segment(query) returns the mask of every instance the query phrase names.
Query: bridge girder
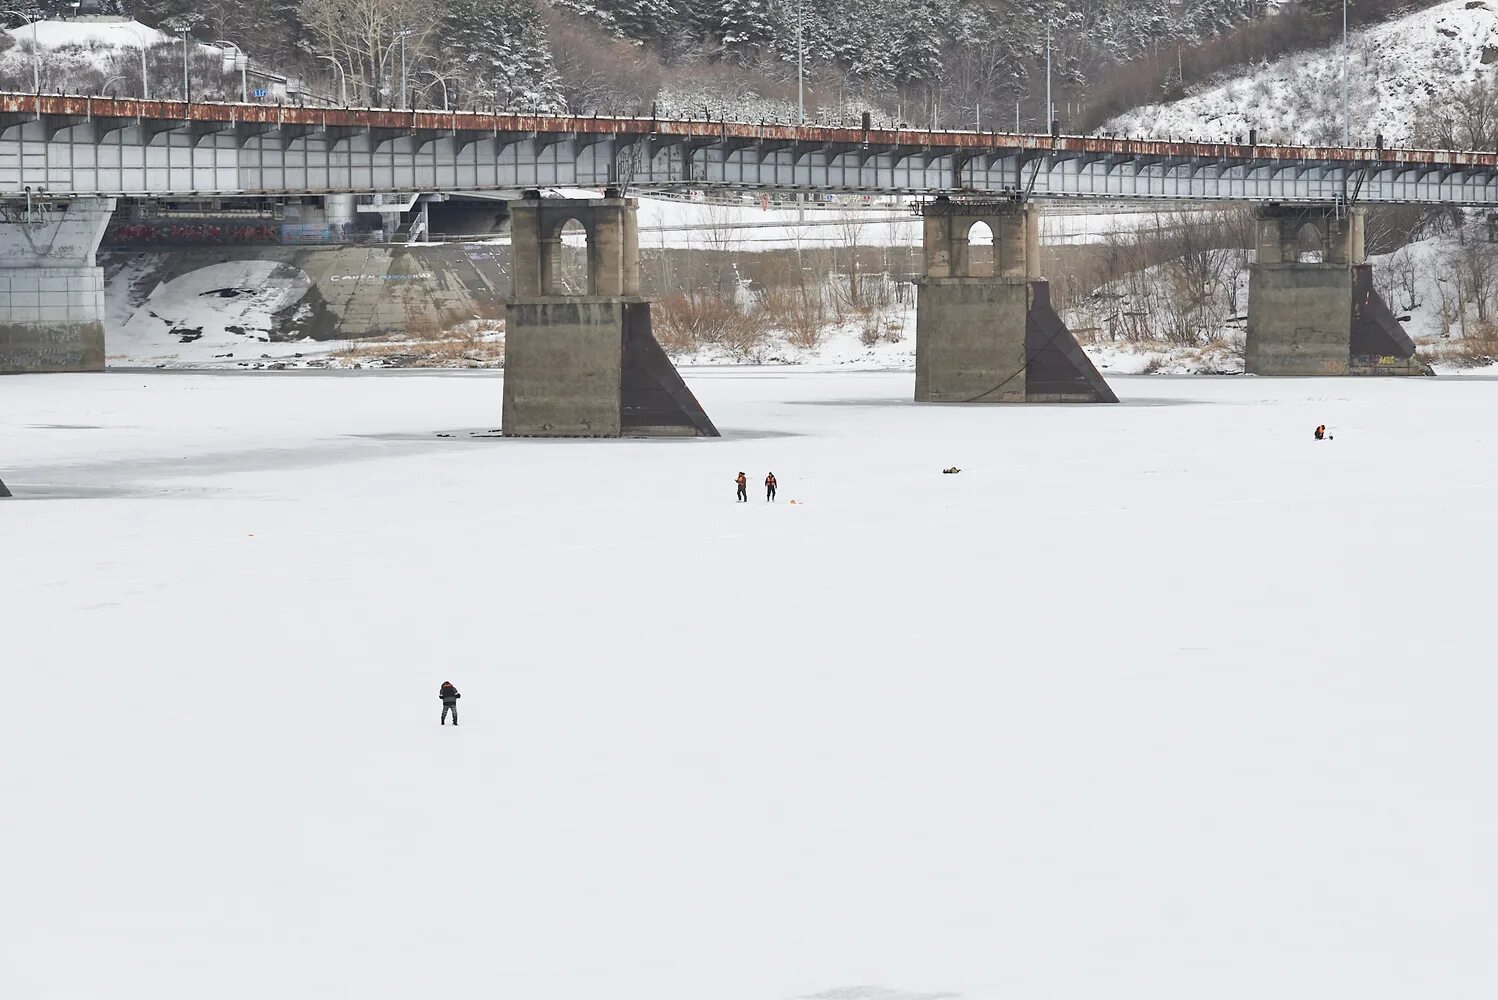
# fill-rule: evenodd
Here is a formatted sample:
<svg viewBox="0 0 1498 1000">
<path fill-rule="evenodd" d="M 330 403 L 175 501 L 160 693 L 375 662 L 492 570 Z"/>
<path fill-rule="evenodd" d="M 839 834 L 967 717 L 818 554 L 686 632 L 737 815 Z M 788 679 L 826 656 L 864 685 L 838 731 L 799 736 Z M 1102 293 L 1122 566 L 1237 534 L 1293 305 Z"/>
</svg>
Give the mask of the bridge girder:
<svg viewBox="0 0 1498 1000">
<path fill-rule="evenodd" d="M 1498 208 L 1498 154 L 1483 151 L 1375 150 L 1170 142 L 1105 138 L 613 118 L 569 118 L 460 112 L 364 110 L 0 94 L 0 195 L 39 185 L 84 197 L 157 190 L 164 195 L 196 191 L 230 196 L 412 188 L 450 193 L 563 185 L 600 186 L 628 173 L 638 184 L 921 194 L 960 189 L 979 193 L 1018 189 L 1035 198 L 1136 197 L 1169 200 L 1217 199 L 1311 203 L 1356 196 L 1364 203 L 1421 202 Z M 105 141 L 120 130 L 131 131 L 125 143 Z"/>
</svg>

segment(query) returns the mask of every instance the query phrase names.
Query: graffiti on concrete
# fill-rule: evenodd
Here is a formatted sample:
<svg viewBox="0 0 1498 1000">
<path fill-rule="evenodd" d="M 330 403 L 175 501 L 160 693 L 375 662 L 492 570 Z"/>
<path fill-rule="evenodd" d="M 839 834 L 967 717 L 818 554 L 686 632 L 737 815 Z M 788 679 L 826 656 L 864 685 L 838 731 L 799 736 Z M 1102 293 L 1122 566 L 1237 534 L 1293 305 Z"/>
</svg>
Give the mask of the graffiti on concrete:
<svg viewBox="0 0 1498 1000">
<path fill-rule="evenodd" d="M 234 221 L 203 221 L 199 222 L 161 221 L 157 222 L 130 222 L 111 227 L 105 234 L 105 242 L 120 244 L 146 243 L 179 245 L 186 244 L 200 244 L 281 243 L 281 226 L 275 223 Z"/>
</svg>

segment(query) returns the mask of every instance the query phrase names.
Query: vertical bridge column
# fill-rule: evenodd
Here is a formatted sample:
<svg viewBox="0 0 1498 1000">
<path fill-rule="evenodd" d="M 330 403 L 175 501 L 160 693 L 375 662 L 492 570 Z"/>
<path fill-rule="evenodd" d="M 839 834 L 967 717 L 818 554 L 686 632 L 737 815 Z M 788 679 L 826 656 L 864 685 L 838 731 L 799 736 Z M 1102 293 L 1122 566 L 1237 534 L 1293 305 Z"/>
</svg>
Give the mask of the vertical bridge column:
<svg viewBox="0 0 1498 1000">
<path fill-rule="evenodd" d="M 115 206 L 113 198 L 85 198 L 72 200 L 64 206 L 8 202 L 0 210 L 0 373 L 88 371 L 103 370 L 105 362 L 103 270 L 96 265 L 96 251 Z"/>
<path fill-rule="evenodd" d="M 1048 283 L 1039 277 L 1039 214 L 1032 205 L 1016 202 L 955 202 L 943 196 L 922 208 L 926 274 L 918 287 L 915 401 L 976 403 L 1073 402 L 1118 402 L 1115 395 L 1052 307 Z M 978 223 L 987 225 L 993 236 L 992 262 L 983 260 L 971 244 L 971 232 Z"/>
<path fill-rule="evenodd" d="M 1271 205 L 1256 209 L 1256 262 L 1251 266 L 1245 366 L 1247 373 L 1266 376 L 1429 375 L 1431 370 L 1415 358 L 1415 344 L 1373 287 L 1372 266 L 1365 263 L 1364 211 L 1329 205 Z"/>
<path fill-rule="evenodd" d="M 510 205 L 512 292 L 507 309 L 502 433 L 506 436 L 563 437 L 678 436 L 719 436 L 717 431 L 652 334 L 650 303 L 640 296 L 636 202 L 610 191 L 601 199 L 542 199 L 537 191 Z M 561 286 L 558 276 L 563 228 L 573 220 L 581 225 L 588 239 L 586 292 L 574 294 Z"/>
</svg>

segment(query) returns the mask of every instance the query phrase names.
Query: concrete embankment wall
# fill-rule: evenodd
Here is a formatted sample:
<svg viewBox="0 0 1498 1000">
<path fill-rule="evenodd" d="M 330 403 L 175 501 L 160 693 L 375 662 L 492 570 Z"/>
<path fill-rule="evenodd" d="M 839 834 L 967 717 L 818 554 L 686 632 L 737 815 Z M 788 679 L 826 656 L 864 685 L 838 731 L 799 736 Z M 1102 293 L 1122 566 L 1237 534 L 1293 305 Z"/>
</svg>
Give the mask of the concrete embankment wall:
<svg viewBox="0 0 1498 1000">
<path fill-rule="evenodd" d="M 263 309 L 246 311 L 241 300 L 235 319 L 274 341 L 360 339 L 407 332 L 434 332 L 467 319 L 500 317 L 509 288 L 509 247 L 474 243 L 437 245 L 296 246 L 104 247 L 98 253 L 105 275 L 110 335 L 129 327 L 131 334 L 173 336 L 214 319 L 214 309 L 248 295 L 264 299 Z M 264 295 L 267 284 L 277 285 L 277 295 Z"/>
</svg>

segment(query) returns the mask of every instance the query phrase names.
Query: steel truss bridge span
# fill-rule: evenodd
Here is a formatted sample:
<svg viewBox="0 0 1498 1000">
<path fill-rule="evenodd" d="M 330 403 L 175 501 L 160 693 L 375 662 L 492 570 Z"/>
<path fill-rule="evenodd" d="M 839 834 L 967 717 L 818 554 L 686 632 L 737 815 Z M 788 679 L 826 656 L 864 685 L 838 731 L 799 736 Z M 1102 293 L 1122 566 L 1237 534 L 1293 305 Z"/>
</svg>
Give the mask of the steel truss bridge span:
<svg viewBox="0 0 1498 1000">
<path fill-rule="evenodd" d="M 1498 154 L 1484 152 L 1196 143 L 1091 137 L 763 124 L 642 118 L 556 117 L 465 112 L 340 109 L 0 93 L 0 199 L 43 193 L 48 197 L 244 197 L 409 191 L 457 194 L 567 186 L 642 189 L 701 188 L 855 194 L 966 195 L 1014 198 L 1377 204 L 1414 203 L 1498 207 Z"/>
</svg>

